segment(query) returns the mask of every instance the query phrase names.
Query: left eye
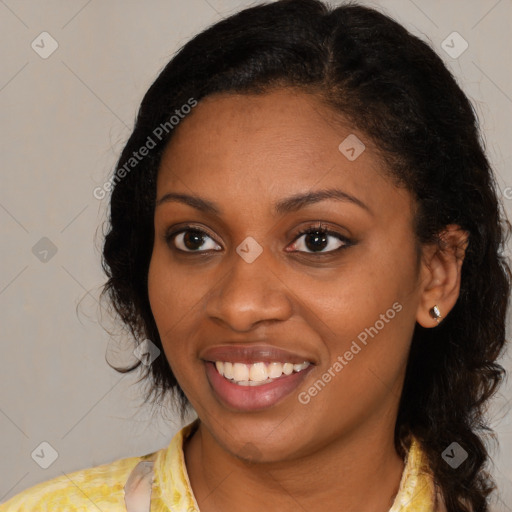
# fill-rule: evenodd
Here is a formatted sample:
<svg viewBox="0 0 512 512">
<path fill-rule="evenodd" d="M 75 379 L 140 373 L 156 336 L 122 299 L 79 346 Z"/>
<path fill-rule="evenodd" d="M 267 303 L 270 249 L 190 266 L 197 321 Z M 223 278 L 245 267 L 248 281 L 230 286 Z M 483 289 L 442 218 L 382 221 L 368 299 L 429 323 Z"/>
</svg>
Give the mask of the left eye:
<svg viewBox="0 0 512 512">
<path fill-rule="evenodd" d="M 178 249 L 184 252 L 202 252 L 202 250 L 217 250 L 221 249 L 219 245 L 214 242 L 212 238 L 203 231 L 196 229 L 188 229 L 175 233 L 169 237 Z M 205 244 L 205 240 L 209 240 L 210 242 Z M 197 249 L 203 249 L 200 251 Z"/>
<path fill-rule="evenodd" d="M 322 253 L 332 252 L 342 248 L 343 247 L 349 245 L 349 241 L 339 233 L 334 232 L 323 229 L 311 229 L 301 233 L 299 237 L 294 242 L 292 247 L 300 252 L 313 253 L 321 252 Z"/>
</svg>

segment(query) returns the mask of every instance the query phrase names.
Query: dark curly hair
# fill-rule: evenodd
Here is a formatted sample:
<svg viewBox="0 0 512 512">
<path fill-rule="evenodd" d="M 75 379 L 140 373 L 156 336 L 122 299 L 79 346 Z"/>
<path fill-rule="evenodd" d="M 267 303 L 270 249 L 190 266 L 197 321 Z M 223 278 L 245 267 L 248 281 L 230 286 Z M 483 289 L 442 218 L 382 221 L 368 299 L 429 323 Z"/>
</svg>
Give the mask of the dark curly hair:
<svg viewBox="0 0 512 512">
<path fill-rule="evenodd" d="M 416 201 L 415 233 L 419 244 L 441 241 L 438 235 L 449 224 L 456 224 L 469 233 L 469 241 L 462 267 L 460 295 L 453 309 L 438 327 L 429 329 L 416 324 L 395 430 L 396 451 L 404 456 L 414 436 L 426 452 L 437 484 L 441 489 L 448 511 L 488 511 L 488 498 L 495 485 L 487 471 L 488 453 L 485 443 L 492 433 L 484 419 L 485 406 L 505 374 L 503 368 L 496 362 L 505 344 L 505 321 L 511 281 L 510 266 L 501 252 L 512 228 L 498 202 L 496 183 L 480 137 L 477 117 L 468 99 L 433 49 L 385 14 L 352 2 L 331 9 L 318 0 L 282 0 L 249 8 L 216 23 L 183 46 L 161 72 L 144 97 L 132 133 L 120 157 L 112 182 L 109 223 L 103 250 L 103 267 L 109 279 L 102 291 L 138 343 L 147 338 L 163 349 L 148 300 L 147 278 L 154 237 L 153 217 L 156 193 L 156 178 L 162 154 L 173 133 L 168 119 L 185 105 L 217 92 L 261 94 L 279 87 L 294 87 L 318 97 L 376 143 L 388 172 L 398 185 L 406 187 Z M 188 403 L 164 356 L 146 368 L 143 377 L 150 385 L 147 400 L 154 401 L 174 393 L 183 415 Z M 466 462 L 454 471 L 440 455 L 455 440 L 470 454 Z M 147 144 L 150 136 L 154 146 L 128 173 L 126 165 L 138 150 Z M 128 372 L 140 366 L 141 362 L 117 371 Z M 157 138 L 154 129 L 167 123 Z"/>
</svg>

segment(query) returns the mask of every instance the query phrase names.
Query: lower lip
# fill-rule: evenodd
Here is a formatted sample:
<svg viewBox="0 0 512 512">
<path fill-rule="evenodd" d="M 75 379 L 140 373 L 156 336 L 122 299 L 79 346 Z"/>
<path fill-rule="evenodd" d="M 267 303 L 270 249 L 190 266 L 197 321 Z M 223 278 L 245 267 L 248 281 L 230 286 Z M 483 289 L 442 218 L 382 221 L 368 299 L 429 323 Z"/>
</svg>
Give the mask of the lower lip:
<svg viewBox="0 0 512 512">
<path fill-rule="evenodd" d="M 213 362 L 205 362 L 206 369 L 206 373 L 211 386 L 219 399 L 226 405 L 231 408 L 240 411 L 253 411 L 265 409 L 274 405 L 297 388 L 305 377 L 313 367 L 313 364 L 299 372 L 295 372 L 287 376 L 283 376 L 269 383 L 256 386 L 241 386 L 230 381 L 218 373 Z"/>
</svg>

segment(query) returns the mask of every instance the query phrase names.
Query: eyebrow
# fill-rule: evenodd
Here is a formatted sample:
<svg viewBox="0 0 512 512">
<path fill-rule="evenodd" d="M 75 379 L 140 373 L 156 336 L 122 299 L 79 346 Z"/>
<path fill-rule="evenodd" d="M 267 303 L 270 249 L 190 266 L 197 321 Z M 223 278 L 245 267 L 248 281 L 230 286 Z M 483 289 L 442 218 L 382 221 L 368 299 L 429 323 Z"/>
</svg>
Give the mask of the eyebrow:
<svg viewBox="0 0 512 512">
<path fill-rule="evenodd" d="M 294 212 L 312 204 L 329 199 L 352 203 L 362 208 L 372 215 L 374 214 L 369 207 L 359 199 L 339 189 L 325 189 L 321 190 L 297 194 L 280 201 L 275 205 L 274 210 L 276 214 L 281 215 Z M 156 207 L 169 202 L 179 202 L 190 206 L 203 212 L 216 215 L 220 215 L 222 211 L 214 202 L 195 196 L 178 193 L 167 193 L 156 201 Z"/>
</svg>

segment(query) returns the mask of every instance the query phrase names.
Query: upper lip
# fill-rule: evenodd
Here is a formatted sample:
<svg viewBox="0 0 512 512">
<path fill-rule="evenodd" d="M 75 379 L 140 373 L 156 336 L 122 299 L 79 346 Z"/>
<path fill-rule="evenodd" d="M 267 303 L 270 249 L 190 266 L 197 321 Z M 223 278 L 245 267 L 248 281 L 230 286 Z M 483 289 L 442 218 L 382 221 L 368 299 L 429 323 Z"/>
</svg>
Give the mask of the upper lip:
<svg viewBox="0 0 512 512">
<path fill-rule="evenodd" d="M 263 362 L 267 363 L 274 362 L 287 362 L 295 364 L 300 364 L 304 362 L 308 362 L 315 364 L 311 357 L 295 353 L 269 345 L 228 344 L 209 347 L 202 351 L 200 355 L 201 359 L 213 362 L 217 361 L 230 362 L 236 362 L 248 364 L 259 362 Z"/>
</svg>

